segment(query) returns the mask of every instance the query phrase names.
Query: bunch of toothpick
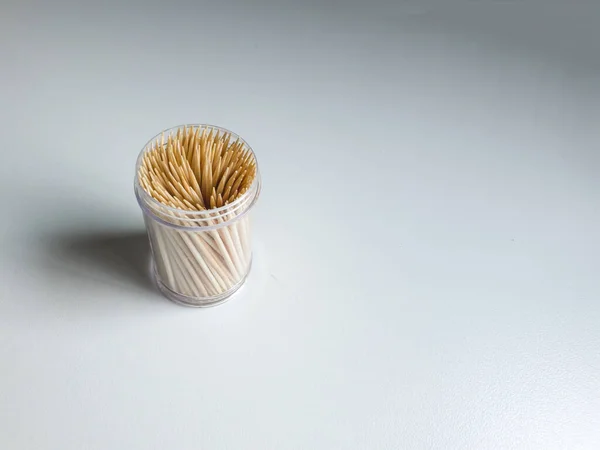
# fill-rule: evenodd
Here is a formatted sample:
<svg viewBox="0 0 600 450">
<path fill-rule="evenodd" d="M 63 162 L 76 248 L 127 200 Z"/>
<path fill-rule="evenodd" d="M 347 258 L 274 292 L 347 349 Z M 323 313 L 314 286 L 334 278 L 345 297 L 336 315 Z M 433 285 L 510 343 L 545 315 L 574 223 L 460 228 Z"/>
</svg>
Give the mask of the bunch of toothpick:
<svg viewBox="0 0 600 450">
<path fill-rule="evenodd" d="M 146 215 L 146 223 L 150 238 L 159 282 L 175 294 L 197 300 L 199 305 L 227 295 L 241 285 L 248 273 L 251 260 L 249 215 L 245 214 L 249 206 L 249 198 L 257 175 L 257 166 L 254 154 L 244 141 L 232 138 L 232 134 L 209 126 L 184 126 L 167 135 L 163 134 L 150 143 L 143 153 L 137 175 L 139 186 L 156 201 L 146 203 L 151 216 Z"/>
</svg>

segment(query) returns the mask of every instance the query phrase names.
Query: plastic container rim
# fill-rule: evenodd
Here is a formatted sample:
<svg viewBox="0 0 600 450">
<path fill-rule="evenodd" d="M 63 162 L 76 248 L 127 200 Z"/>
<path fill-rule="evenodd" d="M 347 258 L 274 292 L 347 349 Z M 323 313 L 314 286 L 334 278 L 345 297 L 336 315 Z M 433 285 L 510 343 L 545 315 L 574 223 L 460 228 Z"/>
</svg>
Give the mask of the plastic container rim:
<svg viewBox="0 0 600 450">
<path fill-rule="evenodd" d="M 261 188 L 261 179 L 255 152 L 247 142 L 237 134 L 225 128 L 209 124 L 182 124 L 164 129 L 148 140 L 141 150 L 136 161 L 134 183 L 134 189 L 137 201 L 144 212 L 159 222 L 171 227 L 192 231 L 197 230 L 206 230 L 220 228 L 238 220 L 248 212 L 256 202 L 259 196 Z M 256 166 L 256 174 L 252 184 L 246 193 L 233 202 L 218 208 L 201 211 L 194 211 L 171 207 L 160 202 L 147 193 L 139 182 L 138 174 L 142 159 L 149 145 L 162 135 L 182 128 L 182 127 L 203 128 L 212 129 L 231 134 L 234 140 L 239 139 L 250 152 L 254 158 Z M 151 208 L 155 208 L 168 214 L 174 220 L 192 221 L 215 220 L 231 214 L 246 205 L 245 209 L 234 217 L 216 225 L 199 226 L 195 227 L 181 226 L 167 221 L 158 216 Z M 178 217 L 179 213 L 185 217 Z"/>
</svg>

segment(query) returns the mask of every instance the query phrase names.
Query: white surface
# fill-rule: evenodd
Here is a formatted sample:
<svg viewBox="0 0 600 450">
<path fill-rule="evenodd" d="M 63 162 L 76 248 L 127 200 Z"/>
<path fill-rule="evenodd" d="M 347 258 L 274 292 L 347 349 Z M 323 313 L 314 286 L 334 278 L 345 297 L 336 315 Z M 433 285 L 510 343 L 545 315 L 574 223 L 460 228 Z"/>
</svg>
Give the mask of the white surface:
<svg viewBox="0 0 600 450">
<path fill-rule="evenodd" d="M 416 2 L 360 5 L 240 3 L 236 5 L 77 3 L 15 2 L 0 14 L 3 143 L 0 184 L 3 213 L 0 230 L 0 446 L 4 449 L 519 449 L 600 449 L 600 241 L 598 125 L 600 121 L 598 6 L 508 2 L 464 2 L 424 8 Z M 184 122 L 208 122 L 230 128 L 245 137 L 258 154 L 265 187 L 255 213 L 256 262 L 250 282 L 236 299 L 214 309 L 198 310 L 172 305 L 151 289 L 145 277 L 143 221 L 132 192 L 133 167 L 140 147 L 159 130 Z"/>
</svg>

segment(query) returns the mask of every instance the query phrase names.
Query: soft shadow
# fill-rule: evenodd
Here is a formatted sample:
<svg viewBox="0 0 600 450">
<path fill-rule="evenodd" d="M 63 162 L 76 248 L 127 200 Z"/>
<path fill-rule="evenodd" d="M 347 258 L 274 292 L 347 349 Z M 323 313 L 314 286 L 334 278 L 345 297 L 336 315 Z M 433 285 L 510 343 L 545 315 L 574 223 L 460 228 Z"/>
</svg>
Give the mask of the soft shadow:
<svg viewBox="0 0 600 450">
<path fill-rule="evenodd" d="M 146 231 L 135 231 L 133 232 L 99 232 L 87 234 L 69 234 L 52 236 L 49 249 L 53 259 L 68 273 L 76 275 L 94 274 L 94 279 L 100 275 L 103 281 L 113 281 L 119 284 L 127 284 L 150 291 L 156 291 L 150 272 L 150 247 Z"/>
</svg>

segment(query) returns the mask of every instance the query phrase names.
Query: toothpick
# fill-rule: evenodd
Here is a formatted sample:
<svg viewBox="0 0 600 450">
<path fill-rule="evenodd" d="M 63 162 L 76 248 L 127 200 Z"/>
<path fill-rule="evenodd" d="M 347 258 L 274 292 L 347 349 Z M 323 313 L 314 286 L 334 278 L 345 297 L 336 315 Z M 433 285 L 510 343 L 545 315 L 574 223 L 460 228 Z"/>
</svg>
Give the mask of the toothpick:
<svg viewBox="0 0 600 450">
<path fill-rule="evenodd" d="M 242 280 L 248 270 L 250 258 L 250 239 L 248 216 L 236 221 L 238 208 L 211 213 L 214 208 L 222 208 L 248 192 L 256 175 L 256 162 L 250 149 L 238 138 L 232 141 L 232 135 L 212 127 L 184 126 L 173 132 L 163 133 L 147 147 L 141 161 L 137 176 L 141 187 L 159 203 L 151 208 L 157 216 L 184 229 L 175 229 L 163 224 L 150 221 L 149 232 L 156 243 L 157 270 L 161 279 L 171 290 L 195 298 L 211 298 L 225 293 Z M 180 210 L 176 212 L 161 209 L 159 204 Z M 186 231 L 187 227 L 201 227 L 197 230 Z M 218 226 L 205 231 L 202 227 Z"/>
</svg>

